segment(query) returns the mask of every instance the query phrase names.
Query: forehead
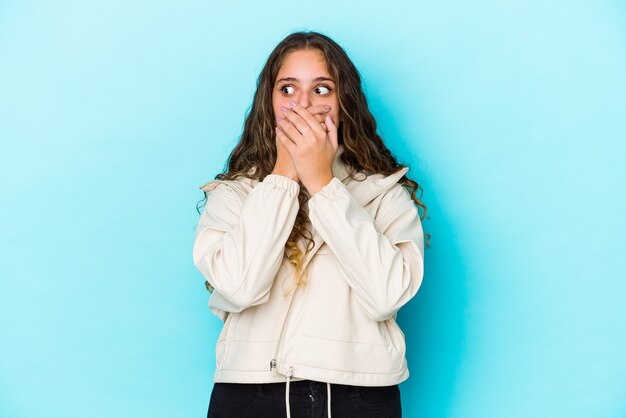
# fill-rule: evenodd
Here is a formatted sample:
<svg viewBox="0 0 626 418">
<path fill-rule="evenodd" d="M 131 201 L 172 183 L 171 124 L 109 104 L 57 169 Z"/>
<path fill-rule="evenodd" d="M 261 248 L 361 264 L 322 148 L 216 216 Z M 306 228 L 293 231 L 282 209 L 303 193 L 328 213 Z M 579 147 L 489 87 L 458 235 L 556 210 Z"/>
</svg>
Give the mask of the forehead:
<svg viewBox="0 0 626 418">
<path fill-rule="evenodd" d="M 330 77 L 327 67 L 325 58 L 322 52 L 317 49 L 312 49 L 308 50 L 298 50 L 288 53 L 284 58 L 277 75 L 277 78 L 288 77 L 293 77 L 301 79 L 313 79 L 321 76 Z"/>
</svg>

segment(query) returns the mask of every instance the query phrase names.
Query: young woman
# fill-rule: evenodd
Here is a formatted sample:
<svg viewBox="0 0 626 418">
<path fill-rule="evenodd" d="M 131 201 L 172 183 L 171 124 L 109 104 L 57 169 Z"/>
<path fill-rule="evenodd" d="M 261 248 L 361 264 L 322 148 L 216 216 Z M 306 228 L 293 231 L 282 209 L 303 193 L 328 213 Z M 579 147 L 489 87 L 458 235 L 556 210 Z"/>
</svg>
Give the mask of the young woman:
<svg viewBox="0 0 626 418">
<path fill-rule="evenodd" d="M 420 186 L 405 175 L 409 168 L 399 165 L 376 132 L 376 123 L 368 108 L 357 69 L 337 42 L 318 32 L 291 33 L 273 49 L 260 75 L 251 110 L 247 116 L 241 138 L 228 159 L 228 170 L 202 186 L 207 201 L 197 226 L 193 252 L 194 263 L 205 279 L 210 293 L 209 308 L 225 322 L 216 346 L 216 367 L 208 417 L 401 417 L 401 402 L 398 384 L 408 378 L 404 335 L 395 321 L 398 310 L 415 295 L 422 281 L 424 266 L 424 235 L 421 224 L 426 208 L 415 195 Z"/>
</svg>

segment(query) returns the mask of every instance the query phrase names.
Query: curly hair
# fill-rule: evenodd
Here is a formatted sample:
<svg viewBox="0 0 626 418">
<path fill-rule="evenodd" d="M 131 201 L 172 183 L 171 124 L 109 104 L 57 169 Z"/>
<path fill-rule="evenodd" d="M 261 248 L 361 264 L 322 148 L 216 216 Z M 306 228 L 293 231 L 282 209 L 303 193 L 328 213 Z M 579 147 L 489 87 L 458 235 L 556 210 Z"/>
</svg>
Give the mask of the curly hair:
<svg viewBox="0 0 626 418">
<path fill-rule="evenodd" d="M 345 147 L 341 158 L 353 180 L 358 172 L 369 174 L 378 173 L 389 175 L 396 172 L 403 167 L 396 160 L 377 133 L 377 123 L 369 110 L 358 70 L 341 46 L 324 34 L 312 31 L 298 31 L 290 34 L 281 41 L 270 54 L 258 78 L 251 109 L 247 112 L 241 137 L 228 158 L 225 172 L 215 175 L 216 180 L 233 180 L 240 176 L 260 181 L 273 171 L 277 156 L 275 133 L 276 124 L 272 104 L 272 94 L 280 67 L 288 54 L 295 51 L 317 49 L 324 55 L 328 71 L 336 81 L 338 100 L 343 120 L 338 123 L 338 142 Z M 308 217 L 304 209 L 309 197 L 301 187 L 298 197 L 300 206 L 290 235 L 285 245 L 285 255 L 295 269 L 295 279 L 285 296 L 296 286 L 300 287 L 307 284 L 306 273 L 302 271 L 303 260 L 314 244 Z M 418 190 L 423 195 L 423 189 L 405 174 L 399 181 L 410 193 L 412 199 L 422 212 L 421 219 L 426 217 L 426 207 L 417 196 Z M 306 239 L 305 254 L 296 243 L 302 238 Z M 430 234 L 424 234 L 428 238 L 425 245 L 429 246 Z M 212 291 L 210 285 L 206 282 L 207 290 Z M 206 202 L 207 192 L 201 202 Z"/>
</svg>

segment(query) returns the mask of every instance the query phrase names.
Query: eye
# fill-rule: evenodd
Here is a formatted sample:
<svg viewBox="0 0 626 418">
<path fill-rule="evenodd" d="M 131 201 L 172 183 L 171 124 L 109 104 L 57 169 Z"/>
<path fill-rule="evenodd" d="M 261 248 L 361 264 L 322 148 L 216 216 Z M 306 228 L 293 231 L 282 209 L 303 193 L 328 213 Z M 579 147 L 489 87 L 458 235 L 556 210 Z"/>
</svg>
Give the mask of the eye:
<svg viewBox="0 0 626 418">
<path fill-rule="evenodd" d="M 289 85 L 285 85 L 280 88 L 280 89 L 283 93 L 290 94 L 292 93 L 288 92 L 284 92 L 286 91 L 284 90 L 289 88 L 293 90 L 293 86 Z"/>
<path fill-rule="evenodd" d="M 324 95 L 329 94 L 332 89 L 329 87 L 325 85 L 320 85 L 316 87 L 316 91 L 319 91 L 321 88 L 322 93 L 319 94 Z"/>
</svg>

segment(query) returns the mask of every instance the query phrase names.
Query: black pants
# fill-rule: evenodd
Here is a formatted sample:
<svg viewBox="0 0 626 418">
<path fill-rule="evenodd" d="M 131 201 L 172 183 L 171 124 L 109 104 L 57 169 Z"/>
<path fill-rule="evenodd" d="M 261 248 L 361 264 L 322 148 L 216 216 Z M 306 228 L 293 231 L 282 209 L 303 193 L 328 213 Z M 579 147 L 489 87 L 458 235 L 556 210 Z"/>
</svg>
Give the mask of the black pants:
<svg viewBox="0 0 626 418">
<path fill-rule="evenodd" d="M 251 417 L 286 418 L 285 383 L 246 384 L 242 383 L 214 383 L 207 416 L 209 418 L 236 418 Z M 331 384 L 331 412 L 332 418 L 356 417 L 363 418 L 401 418 L 401 401 L 399 385 L 377 387 Z M 291 418 L 327 418 L 327 385 L 323 382 L 308 380 L 290 382 L 289 397 Z"/>
</svg>

